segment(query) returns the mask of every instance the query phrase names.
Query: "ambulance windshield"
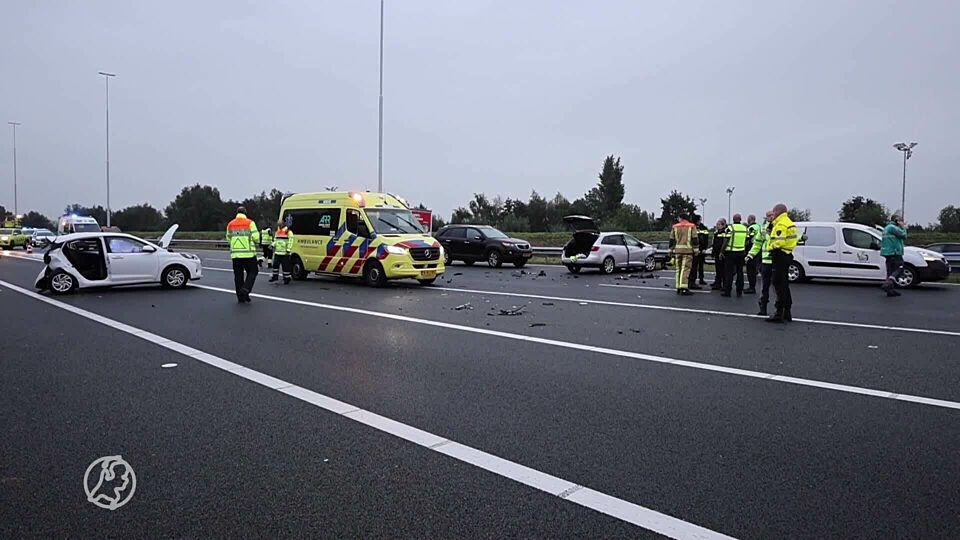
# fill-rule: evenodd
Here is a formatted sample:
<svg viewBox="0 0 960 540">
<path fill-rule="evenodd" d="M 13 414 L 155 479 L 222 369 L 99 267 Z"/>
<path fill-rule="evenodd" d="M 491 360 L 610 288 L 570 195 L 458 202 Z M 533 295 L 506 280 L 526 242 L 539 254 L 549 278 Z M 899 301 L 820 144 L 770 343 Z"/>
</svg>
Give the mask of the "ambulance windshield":
<svg viewBox="0 0 960 540">
<path fill-rule="evenodd" d="M 377 208 L 365 210 L 367 216 L 375 230 L 379 234 L 424 234 L 424 231 L 416 218 L 409 210 L 403 209 L 386 209 Z"/>
</svg>

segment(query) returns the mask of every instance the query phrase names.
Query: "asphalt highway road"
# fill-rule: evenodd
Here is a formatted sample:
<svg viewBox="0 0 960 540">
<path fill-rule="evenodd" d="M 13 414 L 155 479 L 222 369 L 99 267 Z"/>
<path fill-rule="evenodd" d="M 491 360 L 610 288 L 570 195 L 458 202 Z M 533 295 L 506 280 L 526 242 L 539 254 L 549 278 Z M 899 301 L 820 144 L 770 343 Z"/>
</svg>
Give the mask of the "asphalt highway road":
<svg viewBox="0 0 960 540">
<path fill-rule="evenodd" d="M 28 294 L 42 264 L 18 257 L 0 256 L 0 313 L 4 313 L 0 392 L 0 535 L 16 537 L 84 536 L 547 537 L 621 538 L 729 536 L 739 538 L 948 538 L 960 531 L 960 370 L 954 348 L 960 343 L 960 286 L 929 285 L 889 300 L 873 285 L 818 283 L 794 286 L 796 322 L 781 327 L 755 319 L 756 297 L 725 298 L 709 293 L 677 298 L 668 274 L 572 275 L 557 267 L 502 268 L 453 266 L 433 288 L 402 282 L 377 290 L 343 280 L 316 278 L 282 287 L 259 278 L 252 305 L 237 305 L 225 253 L 204 253 L 204 278 L 183 292 L 147 287 L 84 291 L 62 299 Z M 128 504 L 111 512 L 87 503 L 82 473 L 96 457 L 121 454 L 137 472 L 137 490 Z"/>
</svg>

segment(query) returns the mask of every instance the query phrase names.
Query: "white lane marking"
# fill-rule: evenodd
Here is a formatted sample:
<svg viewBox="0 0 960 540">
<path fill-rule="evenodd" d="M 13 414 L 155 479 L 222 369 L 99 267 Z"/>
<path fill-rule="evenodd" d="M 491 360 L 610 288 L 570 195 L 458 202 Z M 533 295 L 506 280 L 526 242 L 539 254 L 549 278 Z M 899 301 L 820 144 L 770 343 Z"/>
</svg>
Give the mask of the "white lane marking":
<svg viewBox="0 0 960 540">
<path fill-rule="evenodd" d="M 425 287 L 421 290 L 434 291 L 452 291 L 464 293 L 527 298 L 568 302 L 588 302 L 594 304 L 644 309 L 690 313 L 702 315 L 712 315 L 747 318 L 761 319 L 765 317 L 751 314 L 692 308 L 633 303 L 541 295 L 500 291 L 482 290 L 446 287 Z M 793 321 L 820 325 L 849 327 L 866 329 L 903 332 L 960 337 L 960 332 L 921 328 L 879 325 L 828 320 L 794 318 Z"/>
<path fill-rule="evenodd" d="M 464 293 L 493 295 L 570 302 L 585 303 L 652 310 L 671 311 L 676 312 L 760 319 L 765 317 L 752 314 L 670 306 L 653 305 L 590 299 L 583 299 L 501 291 L 482 290 L 447 287 L 421 287 L 427 291 L 451 291 Z M 890 331 L 960 337 L 960 332 L 932 329 L 869 324 L 830 320 L 795 318 L 793 322 L 800 322 L 810 324 Z M 232 273 L 232 269 L 224 269 L 208 267 L 202 267 L 206 269 Z M 17 255 L 13 255 L 14 258 L 20 258 L 26 260 L 35 260 Z M 960 285 L 949 283 L 940 283 L 937 285 Z M 257 276 L 266 275 L 266 271 L 261 271 Z M 190 284 L 202 288 L 208 287 L 198 284 Z M 599 284 L 604 287 L 609 285 Z"/>
<path fill-rule="evenodd" d="M 731 539 L 731 537 L 630 502 L 586 488 L 572 482 L 479 450 L 309 390 L 193 348 L 62 302 L 56 301 L 0 280 L 6 287 L 36 300 L 129 334 L 272 389 L 320 408 L 473 466 L 481 468 L 498 475 L 657 533 L 676 539 Z M 579 495 L 584 490 L 588 496 Z"/>
<path fill-rule="evenodd" d="M 960 410 L 960 402 L 956 402 L 898 393 L 888 390 L 881 390 L 782 375 L 771 373 L 689 361 L 622 350 L 487 329 L 362 309 L 350 307 L 324 304 L 290 298 L 253 293 L 251 297 L 291 304 L 382 318 L 503 338 L 588 352 L 678 366 L 751 378 L 830 390 L 848 393 L 936 406 Z M 207 285 L 190 284 L 194 287 L 234 295 L 236 291 Z"/>
<path fill-rule="evenodd" d="M 162 368 L 172 368 L 177 367 L 178 364 L 176 363 L 166 363 L 159 366 Z"/>
<path fill-rule="evenodd" d="M 665 292 L 674 292 L 677 290 L 673 287 L 662 287 L 642 286 L 632 285 L 610 284 L 599 284 L 600 287 L 623 288 L 650 290 Z M 691 289 L 690 293 L 707 294 L 711 294 L 710 291 Z"/>
</svg>

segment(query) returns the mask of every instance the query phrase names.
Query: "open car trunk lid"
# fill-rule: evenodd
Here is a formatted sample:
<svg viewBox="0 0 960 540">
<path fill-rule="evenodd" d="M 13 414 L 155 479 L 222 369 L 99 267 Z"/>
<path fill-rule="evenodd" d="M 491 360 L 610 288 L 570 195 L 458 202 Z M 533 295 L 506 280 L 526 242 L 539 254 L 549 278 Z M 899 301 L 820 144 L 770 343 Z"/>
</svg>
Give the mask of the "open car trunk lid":
<svg viewBox="0 0 960 540">
<path fill-rule="evenodd" d="M 165 232 L 158 242 L 158 244 L 161 248 L 166 249 L 168 248 L 176 231 L 177 231 L 179 226 L 178 224 L 174 224 Z"/>
<path fill-rule="evenodd" d="M 587 216 L 577 215 L 571 215 L 563 218 L 563 222 L 575 232 L 588 232 L 599 233 L 599 229 L 595 221 L 591 218 Z"/>
</svg>

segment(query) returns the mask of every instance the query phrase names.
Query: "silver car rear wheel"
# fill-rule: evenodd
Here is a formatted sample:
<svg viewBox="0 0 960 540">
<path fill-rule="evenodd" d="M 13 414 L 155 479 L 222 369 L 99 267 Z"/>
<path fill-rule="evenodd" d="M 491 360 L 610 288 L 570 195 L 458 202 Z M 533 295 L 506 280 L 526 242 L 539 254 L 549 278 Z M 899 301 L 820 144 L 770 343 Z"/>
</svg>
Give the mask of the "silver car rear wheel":
<svg viewBox="0 0 960 540">
<path fill-rule="evenodd" d="M 616 266 L 615 262 L 613 258 L 609 256 L 603 260 L 601 271 L 605 274 L 612 274 L 616 270 Z"/>
</svg>

